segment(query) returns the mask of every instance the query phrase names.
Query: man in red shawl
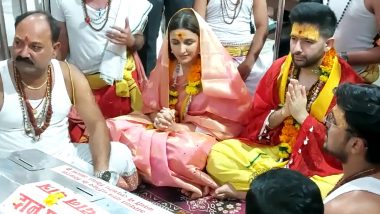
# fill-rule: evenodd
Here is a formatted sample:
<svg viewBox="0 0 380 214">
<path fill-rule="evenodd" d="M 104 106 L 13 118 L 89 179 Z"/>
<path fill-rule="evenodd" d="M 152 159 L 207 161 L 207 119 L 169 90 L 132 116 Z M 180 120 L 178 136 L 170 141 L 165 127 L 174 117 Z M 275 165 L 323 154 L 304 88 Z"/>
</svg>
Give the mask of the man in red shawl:
<svg viewBox="0 0 380 214">
<path fill-rule="evenodd" d="M 361 78 L 356 74 L 346 62 L 338 57 L 333 47 L 334 40 L 332 37 L 334 33 L 337 21 L 333 12 L 326 6 L 316 3 L 301 3 L 292 9 L 290 16 L 292 26 L 290 46 L 290 54 L 275 61 L 260 82 L 255 94 L 249 122 L 239 139 L 227 140 L 214 145 L 208 159 L 207 171 L 222 186 L 215 190 L 215 196 L 219 198 L 231 197 L 238 198 L 244 198 L 251 182 L 256 176 L 272 168 L 285 167 L 298 171 L 314 180 L 320 188 L 323 196 L 329 191 L 341 176 L 341 165 L 331 156 L 323 152 L 323 144 L 325 140 L 326 130 L 324 123 L 325 116 L 335 104 L 333 90 L 340 84 L 346 82 L 362 82 Z"/>
</svg>

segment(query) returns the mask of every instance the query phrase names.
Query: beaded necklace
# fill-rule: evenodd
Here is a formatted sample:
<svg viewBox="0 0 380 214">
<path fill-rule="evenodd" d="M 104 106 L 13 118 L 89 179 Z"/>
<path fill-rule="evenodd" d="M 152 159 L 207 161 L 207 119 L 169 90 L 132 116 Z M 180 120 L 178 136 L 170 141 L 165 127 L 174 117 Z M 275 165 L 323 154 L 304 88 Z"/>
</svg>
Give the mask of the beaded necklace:
<svg viewBox="0 0 380 214">
<path fill-rule="evenodd" d="M 348 1 L 342 13 L 342 14 L 337 22 L 337 25 L 339 25 L 339 24 L 342 20 L 344 16 L 352 1 L 353 0 L 348 0 Z M 330 0 L 327 0 L 327 6 L 329 6 L 330 2 Z"/>
<path fill-rule="evenodd" d="M 86 0 L 82 0 L 82 6 L 85 16 L 85 21 L 93 30 L 97 31 L 101 31 L 105 26 L 108 20 L 109 16 L 111 1 L 112 0 L 108 0 L 108 1 L 106 4 L 106 12 L 102 14 L 100 13 L 99 12 L 99 17 L 95 19 L 90 18 L 88 14 L 86 4 Z M 94 27 L 93 24 L 98 25 L 103 24 L 98 28 Z M 105 18 L 104 16 L 105 13 Z"/>
<path fill-rule="evenodd" d="M 241 2 L 244 0 L 237 0 L 236 3 L 235 3 L 230 0 L 221 0 L 221 5 L 222 15 L 223 21 L 227 24 L 232 24 L 235 19 L 237 18 L 242 8 L 243 3 Z M 233 15 L 231 16 L 229 15 L 228 11 L 233 11 Z M 231 19 L 231 21 L 227 21 L 226 19 L 226 15 L 227 17 L 227 18 Z"/>
<path fill-rule="evenodd" d="M 41 102 L 45 103 L 44 104 L 41 112 L 35 118 L 36 110 L 41 103 L 35 108 L 32 107 L 27 97 L 26 96 L 22 82 L 21 76 L 15 65 L 14 61 L 13 63 L 14 76 L 16 84 L 16 90 L 18 94 L 24 122 L 24 128 L 26 135 L 32 138 L 35 142 L 39 141 L 41 134 L 47 129 L 50 124 L 51 118 L 53 112 L 51 103 L 52 87 L 52 73 L 51 75 L 52 69 L 50 64 L 48 67 L 48 72 L 47 85 L 45 95 Z"/>
</svg>

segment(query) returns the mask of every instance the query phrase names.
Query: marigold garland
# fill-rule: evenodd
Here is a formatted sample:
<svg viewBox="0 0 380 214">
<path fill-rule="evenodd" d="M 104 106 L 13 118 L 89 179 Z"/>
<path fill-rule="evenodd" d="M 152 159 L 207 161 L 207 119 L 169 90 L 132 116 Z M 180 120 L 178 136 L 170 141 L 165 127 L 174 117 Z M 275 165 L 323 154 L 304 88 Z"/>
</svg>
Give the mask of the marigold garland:
<svg viewBox="0 0 380 214">
<path fill-rule="evenodd" d="M 336 56 L 336 50 L 333 48 L 330 49 L 330 50 L 326 52 L 324 58 L 323 56 L 322 62 L 320 66 L 321 74 L 319 78 L 322 82 L 326 83 L 329 77 L 334 63 L 334 59 Z"/>
<path fill-rule="evenodd" d="M 185 90 L 188 95 L 193 95 L 191 96 L 198 94 L 201 90 L 201 61 L 200 57 L 198 57 L 191 67 L 190 71 L 188 73 L 187 77 L 188 83 L 185 89 Z"/>
<path fill-rule="evenodd" d="M 284 159 L 288 158 L 291 153 L 291 149 L 294 145 L 297 137 L 300 126 L 299 125 L 292 117 L 289 117 L 284 120 L 284 125 L 281 131 L 281 135 L 279 137 L 281 144 L 280 142 L 279 149 L 279 154 L 280 158 Z"/>
<path fill-rule="evenodd" d="M 202 89 L 201 80 L 201 60 L 199 56 L 194 63 L 192 65 L 187 75 L 187 82 L 188 82 L 185 88 L 185 91 L 188 96 L 193 96 L 199 94 Z M 174 109 L 176 105 L 178 102 L 178 98 L 179 94 L 175 87 L 176 81 L 177 80 L 173 80 L 169 91 L 169 107 L 173 109 Z M 176 68 L 177 63 L 175 60 L 171 60 L 169 66 L 169 79 L 173 79 L 173 74 Z M 188 100 L 190 99 L 185 99 Z"/>
<path fill-rule="evenodd" d="M 292 151 L 292 149 L 296 141 L 300 127 L 300 126 L 294 118 L 290 116 L 284 120 L 284 124 L 279 137 L 280 142 L 279 147 L 279 157 L 282 159 L 288 159 Z M 319 78 L 319 82 L 316 84 L 318 88 L 312 91 L 316 93 L 312 93 L 307 105 L 308 111 L 310 111 L 311 104 L 313 103 L 329 77 L 334 63 L 334 59 L 336 56 L 336 52 L 334 48 L 332 48 L 326 52 L 322 60 L 322 62 L 319 68 L 321 72 Z M 289 72 L 289 75 L 292 75 L 292 72 Z"/>
</svg>

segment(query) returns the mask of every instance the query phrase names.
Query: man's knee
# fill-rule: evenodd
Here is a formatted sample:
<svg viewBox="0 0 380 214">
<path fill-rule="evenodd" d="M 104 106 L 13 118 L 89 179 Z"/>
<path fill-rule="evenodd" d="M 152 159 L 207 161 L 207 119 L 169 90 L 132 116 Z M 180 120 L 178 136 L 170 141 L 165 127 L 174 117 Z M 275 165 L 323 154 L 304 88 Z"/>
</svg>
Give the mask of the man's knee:
<svg viewBox="0 0 380 214">
<path fill-rule="evenodd" d="M 135 170 L 135 164 L 134 166 L 132 154 L 130 150 L 126 145 L 119 142 L 113 142 L 115 141 L 111 142 L 111 150 L 109 168 L 115 171 L 122 173 L 130 171 Z"/>
</svg>

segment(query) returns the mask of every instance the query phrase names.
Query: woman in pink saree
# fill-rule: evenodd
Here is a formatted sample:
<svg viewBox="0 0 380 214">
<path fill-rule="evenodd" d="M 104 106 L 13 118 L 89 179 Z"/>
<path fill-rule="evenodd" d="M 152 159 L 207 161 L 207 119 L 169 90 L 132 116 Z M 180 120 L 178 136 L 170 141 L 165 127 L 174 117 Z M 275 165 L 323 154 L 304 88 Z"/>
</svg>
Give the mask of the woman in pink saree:
<svg viewBox="0 0 380 214">
<path fill-rule="evenodd" d="M 221 140 L 237 136 L 240 132 L 251 103 L 249 94 L 231 58 L 202 18 L 191 9 L 182 9 L 173 16 L 168 25 L 167 35 L 163 43 L 157 65 L 152 72 L 143 92 L 144 105 L 142 114 L 136 113 L 107 120 L 113 140 L 123 142 L 131 149 L 135 163 L 143 180 L 157 186 L 168 186 L 181 188 L 193 198 L 204 196 L 217 187 L 213 179 L 203 171 L 212 145 Z"/>
</svg>

